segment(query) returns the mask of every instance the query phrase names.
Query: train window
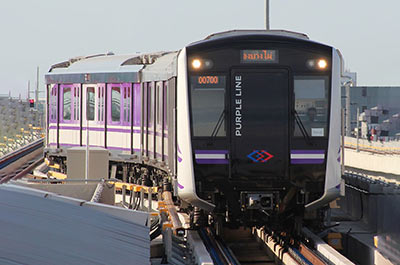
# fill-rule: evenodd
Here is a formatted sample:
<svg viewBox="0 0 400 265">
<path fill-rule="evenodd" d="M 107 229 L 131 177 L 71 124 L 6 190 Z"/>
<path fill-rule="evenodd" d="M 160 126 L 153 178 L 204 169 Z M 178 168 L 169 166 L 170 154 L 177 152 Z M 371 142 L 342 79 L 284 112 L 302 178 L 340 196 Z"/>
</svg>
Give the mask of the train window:
<svg viewBox="0 0 400 265">
<path fill-rule="evenodd" d="M 99 87 L 98 92 L 97 111 L 98 109 L 98 121 L 104 121 L 104 92 L 105 88 L 103 87 Z"/>
<path fill-rule="evenodd" d="M 121 91 L 119 87 L 112 87 L 111 100 L 112 100 L 111 109 L 111 117 L 113 122 L 118 122 L 120 121 L 120 117 L 121 95 Z"/>
<path fill-rule="evenodd" d="M 162 125 L 162 117 L 163 107 L 162 109 L 163 100 L 162 96 L 163 82 L 159 82 L 158 84 L 157 82 L 157 87 L 156 94 L 157 92 L 156 99 L 156 104 L 157 108 L 156 119 L 157 125 Z"/>
<path fill-rule="evenodd" d="M 199 137 L 222 136 L 226 136 L 225 119 L 225 76 L 215 76 L 214 79 L 219 81 L 210 83 L 204 82 L 199 82 L 200 77 L 191 77 L 191 96 L 193 131 L 193 135 Z"/>
<path fill-rule="evenodd" d="M 148 85 L 148 126 L 152 126 L 153 124 L 154 116 L 153 118 L 154 112 L 154 95 L 153 90 L 154 92 L 154 87 L 153 83 L 150 82 Z"/>
<path fill-rule="evenodd" d="M 80 106 L 80 91 L 79 87 L 74 87 L 74 96 L 73 100 L 74 104 L 73 110 L 74 108 L 74 120 L 79 120 L 80 112 L 79 114 Z"/>
<path fill-rule="evenodd" d="M 94 120 L 95 114 L 95 94 L 94 87 L 88 87 L 87 90 L 87 120 L 92 121 Z"/>
<path fill-rule="evenodd" d="M 64 121 L 68 121 L 71 120 L 71 88 L 64 87 L 63 92 L 63 119 Z"/>
<path fill-rule="evenodd" d="M 124 119 L 123 117 L 124 122 L 129 123 L 130 121 L 130 108 L 131 102 L 130 87 L 124 87 L 124 100 L 123 104 L 124 108 Z"/>
<path fill-rule="evenodd" d="M 164 111 L 164 126 L 167 130 L 168 128 L 168 110 L 169 110 L 168 106 L 169 102 L 168 101 L 167 92 L 168 82 L 165 82 L 164 85 L 163 101 Z"/>
<path fill-rule="evenodd" d="M 51 122 L 55 122 L 57 118 L 57 85 L 55 85 L 51 88 L 50 103 L 50 120 Z"/>
<path fill-rule="evenodd" d="M 327 76 L 294 76 L 294 83 L 295 109 L 300 120 L 310 137 L 327 137 L 328 108 L 329 104 L 328 98 L 329 96 L 329 84 Z M 296 123 L 294 132 L 294 136 L 303 136 L 297 122 Z"/>
</svg>

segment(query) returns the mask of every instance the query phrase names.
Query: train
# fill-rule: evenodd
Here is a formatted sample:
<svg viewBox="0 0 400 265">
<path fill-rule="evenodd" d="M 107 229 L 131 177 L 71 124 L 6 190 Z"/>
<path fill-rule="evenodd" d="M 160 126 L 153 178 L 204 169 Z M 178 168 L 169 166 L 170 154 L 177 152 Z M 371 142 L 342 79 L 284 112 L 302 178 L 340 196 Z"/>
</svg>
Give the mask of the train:
<svg viewBox="0 0 400 265">
<path fill-rule="evenodd" d="M 339 196 L 341 183 L 340 152 L 341 103 L 340 84 L 342 59 L 339 50 L 312 40 L 305 34 L 281 30 L 233 30 L 214 34 L 175 51 L 118 55 L 111 53 L 78 57 L 53 65 L 45 76 L 47 91 L 47 120 L 45 156 L 50 160 L 60 164 L 63 170 L 67 167 L 66 155 L 68 148 L 86 145 L 89 138 L 89 146 L 106 148 L 109 152 L 110 165 L 127 166 L 131 177 L 129 181 L 172 190 L 180 207 L 191 215 L 192 225 L 214 222 L 236 225 L 261 225 L 269 222 L 282 223 L 286 220 L 304 220 L 306 215 L 315 217 L 333 200 Z"/>
</svg>

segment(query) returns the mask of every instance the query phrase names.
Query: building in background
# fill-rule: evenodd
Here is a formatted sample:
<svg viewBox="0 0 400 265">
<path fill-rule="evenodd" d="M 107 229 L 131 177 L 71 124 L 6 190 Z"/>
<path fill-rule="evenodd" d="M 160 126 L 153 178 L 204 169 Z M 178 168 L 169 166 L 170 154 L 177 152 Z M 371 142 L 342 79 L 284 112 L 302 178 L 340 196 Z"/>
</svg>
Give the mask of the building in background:
<svg viewBox="0 0 400 265">
<path fill-rule="evenodd" d="M 400 87 L 352 86 L 349 87 L 349 93 L 346 94 L 346 87 L 342 86 L 342 107 L 346 109 L 346 100 L 348 100 L 347 95 L 350 94 L 348 105 L 350 105 L 349 117 L 350 119 L 350 129 L 353 135 L 357 126 L 357 109 L 358 107 L 362 122 L 362 136 L 366 137 L 367 135 L 371 134 L 371 130 L 374 129 L 378 136 L 393 137 L 400 132 L 399 118 L 400 108 Z"/>
</svg>

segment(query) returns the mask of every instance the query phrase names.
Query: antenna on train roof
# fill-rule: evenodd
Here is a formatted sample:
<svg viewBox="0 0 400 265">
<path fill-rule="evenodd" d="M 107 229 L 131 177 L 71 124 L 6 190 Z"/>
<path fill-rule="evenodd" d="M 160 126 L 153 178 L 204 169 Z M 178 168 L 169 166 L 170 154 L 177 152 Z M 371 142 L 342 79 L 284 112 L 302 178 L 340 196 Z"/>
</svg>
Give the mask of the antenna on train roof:
<svg viewBox="0 0 400 265">
<path fill-rule="evenodd" d="M 266 30 L 270 30 L 269 14 L 269 0 L 265 0 L 265 28 Z"/>
</svg>

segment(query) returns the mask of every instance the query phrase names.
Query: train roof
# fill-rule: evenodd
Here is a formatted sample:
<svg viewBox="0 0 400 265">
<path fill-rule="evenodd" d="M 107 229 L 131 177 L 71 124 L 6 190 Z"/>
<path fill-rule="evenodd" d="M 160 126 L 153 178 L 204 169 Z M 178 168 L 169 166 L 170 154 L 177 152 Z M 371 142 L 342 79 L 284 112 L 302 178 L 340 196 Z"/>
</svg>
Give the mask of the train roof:
<svg viewBox="0 0 400 265">
<path fill-rule="evenodd" d="M 330 47 L 326 45 L 312 40 L 305 34 L 291 31 L 283 30 L 229 30 L 231 31 L 226 31 L 212 34 L 206 37 L 205 39 L 191 43 L 186 47 L 192 47 L 200 45 L 214 45 L 215 42 L 226 42 L 230 43 L 234 41 L 260 40 L 265 39 L 269 39 L 275 41 L 284 41 L 291 40 L 300 43 L 310 43 L 323 46 Z"/>
<path fill-rule="evenodd" d="M 121 55 L 115 55 L 111 53 L 77 57 L 68 60 L 54 65 L 50 69 L 45 77 L 48 84 L 55 83 L 108 83 L 131 82 L 138 82 L 156 80 L 157 77 L 165 80 L 176 74 L 176 58 L 178 51 L 172 52 L 164 52 Z"/>
<path fill-rule="evenodd" d="M 291 31 L 283 30 L 229 30 L 231 31 L 226 31 L 212 34 L 206 37 L 205 40 L 212 40 L 216 39 L 232 37 L 239 36 L 252 36 L 256 35 L 261 36 L 278 36 L 295 38 L 300 39 L 309 40 L 309 37 L 305 34 Z"/>
</svg>

